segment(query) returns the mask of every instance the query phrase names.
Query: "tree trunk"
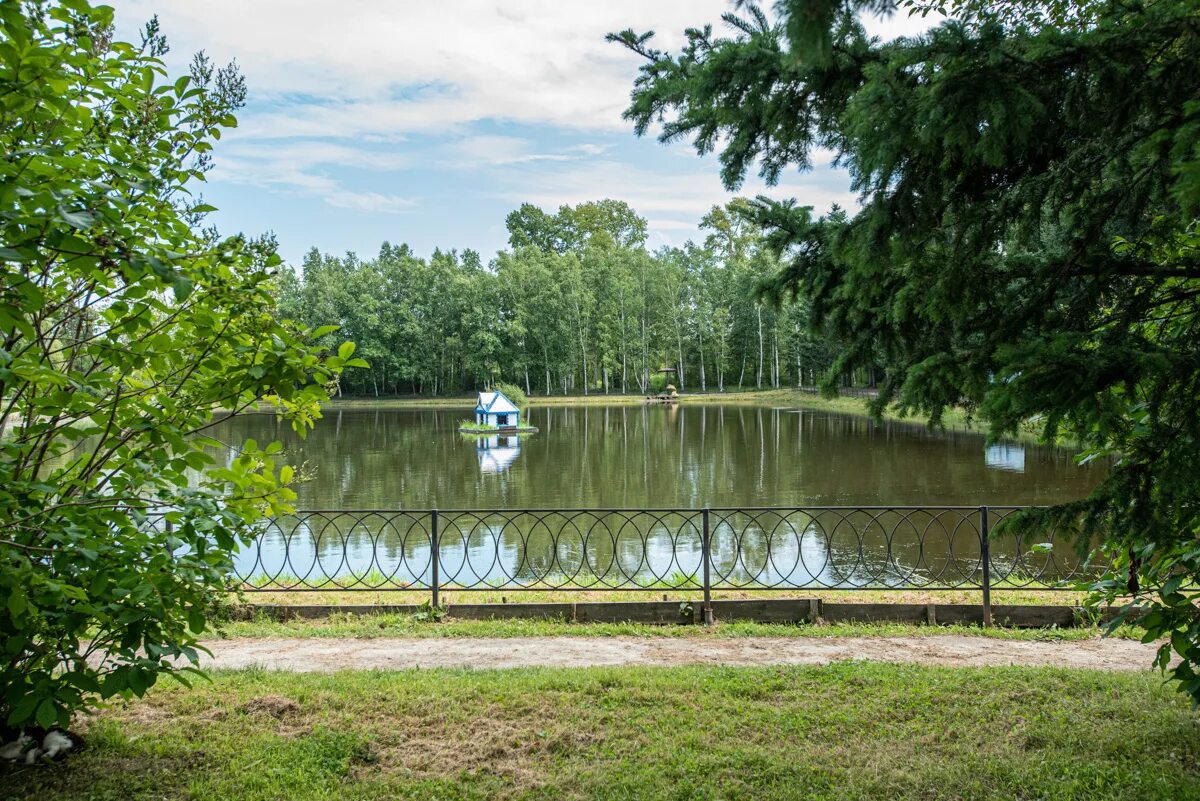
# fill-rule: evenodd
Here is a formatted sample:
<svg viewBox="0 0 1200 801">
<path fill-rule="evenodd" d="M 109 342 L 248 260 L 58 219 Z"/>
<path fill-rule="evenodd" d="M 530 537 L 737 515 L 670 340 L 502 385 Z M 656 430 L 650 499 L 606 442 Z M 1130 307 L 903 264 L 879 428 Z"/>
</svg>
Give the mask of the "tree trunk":
<svg viewBox="0 0 1200 801">
<path fill-rule="evenodd" d="M 723 393 L 725 391 L 724 376 L 724 358 L 726 354 L 726 340 L 725 336 L 718 337 L 718 348 L 715 357 L 715 365 L 718 375 L 718 385 L 719 391 Z"/>
<path fill-rule="evenodd" d="M 773 385 L 777 389 L 781 386 L 778 334 L 777 327 L 774 332 L 773 351 L 774 375 Z"/>
<path fill-rule="evenodd" d="M 587 396 L 588 392 L 587 363 L 587 352 L 582 323 L 580 320 L 579 325 L 579 337 L 581 350 L 582 364 L 583 395 Z"/>
<path fill-rule="evenodd" d="M 756 307 L 757 317 L 758 349 L 758 363 L 756 375 L 756 388 L 761 389 L 762 383 L 764 360 L 764 344 L 762 328 L 762 308 L 760 304 Z"/>
<path fill-rule="evenodd" d="M 677 366 L 678 388 L 681 392 L 685 385 L 684 364 L 682 348 L 682 340 L 677 331 Z"/>
<path fill-rule="evenodd" d="M 627 339 L 626 334 L 627 332 L 626 319 L 623 306 L 624 300 L 622 296 L 622 309 L 619 317 L 620 322 L 622 362 L 621 379 L 621 390 L 622 394 L 627 394 Z"/>
</svg>

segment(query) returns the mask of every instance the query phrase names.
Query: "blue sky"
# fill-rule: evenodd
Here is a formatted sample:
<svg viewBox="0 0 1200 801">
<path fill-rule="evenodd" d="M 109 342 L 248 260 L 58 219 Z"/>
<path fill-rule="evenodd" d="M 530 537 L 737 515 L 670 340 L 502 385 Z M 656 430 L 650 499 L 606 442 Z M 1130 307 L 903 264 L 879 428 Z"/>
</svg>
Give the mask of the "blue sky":
<svg viewBox="0 0 1200 801">
<path fill-rule="evenodd" d="M 224 233 L 275 231 L 283 258 L 296 263 L 314 245 L 325 252 L 373 255 L 381 242 L 407 243 L 424 256 L 436 247 L 478 250 L 487 262 L 506 242 L 504 215 L 524 201 L 548 208 L 602 198 L 624 199 L 649 221 L 651 248 L 697 238 L 698 219 L 712 206 L 734 197 L 720 186 L 716 157 L 700 158 L 684 143 L 664 147 L 651 137 L 638 139 L 620 116 L 640 62 L 635 55 L 602 40 L 606 32 L 627 28 L 656 31 L 658 46 L 675 50 L 686 27 L 714 22 L 732 6 L 724 0 L 524 0 L 505 3 L 446 0 L 435 4 L 376 0 L 116 0 L 118 30 L 128 39 L 155 13 L 173 49 L 167 59 L 173 73 L 182 73 L 193 52 L 204 49 L 219 65 L 236 59 L 248 81 L 249 103 L 238 115 L 240 125 L 218 142 L 204 198 L 220 209 L 212 218 Z M 792 197 L 823 211 L 833 204 L 854 205 L 847 176 L 818 154 L 813 171 L 789 174 L 772 189 L 753 177 L 737 193 Z M 872 32 L 887 37 L 920 30 L 920 19 L 867 20 Z"/>
</svg>

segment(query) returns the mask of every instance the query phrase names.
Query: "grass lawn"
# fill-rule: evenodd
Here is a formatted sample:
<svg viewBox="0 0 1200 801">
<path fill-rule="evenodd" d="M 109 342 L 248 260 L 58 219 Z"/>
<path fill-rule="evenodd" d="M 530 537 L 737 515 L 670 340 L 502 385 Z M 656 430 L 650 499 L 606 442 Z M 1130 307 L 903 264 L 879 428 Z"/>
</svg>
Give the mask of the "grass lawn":
<svg viewBox="0 0 1200 801">
<path fill-rule="evenodd" d="M 527 590 L 495 589 L 464 591 L 443 585 L 440 594 L 441 605 L 496 603 L 533 603 L 683 600 L 697 601 L 703 598 L 702 591 L 682 589 L 647 591 Z M 981 591 L 977 589 L 945 590 L 825 590 L 815 589 L 786 592 L 767 590 L 713 590 L 712 599 L 746 599 L 817 598 L 834 603 L 897 603 L 982 604 Z M 327 605 L 362 605 L 421 604 L 430 600 L 430 590 L 386 589 L 364 589 L 344 591 L 318 589 L 289 591 L 245 591 L 241 601 L 248 604 Z M 1027 589 L 993 589 L 992 604 L 1082 606 L 1087 596 L 1085 591 L 1039 589 L 1035 587 Z"/>
<path fill-rule="evenodd" d="M 780 406 L 862 415 L 866 415 L 866 402 L 863 398 L 845 396 L 829 398 L 792 389 L 770 389 L 699 393 L 689 392 L 679 395 L 679 402 L 684 405 L 701 404 Z M 326 404 L 326 410 L 438 408 L 449 409 L 472 409 L 478 397 L 474 394 L 460 396 L 435 398 L 411 397 L 337 399 Z M 528 398 L 530 406 L 643 405 L 645 396 L 638 394 L 602 394 L 552 396 L 532 395 Z M 970 418 L 962 409 L 948 409 L 944 415 L 943 424 L 947 430 L 985 433 L 986 427 L 982 421 Z M 892 409 L 885 414 L 886 419 L 925 425 L 926 421 L 922 416 L 901 416 Z M 1031 435 L 1022 434 L 1020 439 L 1031 442 L 1037 439 Z"/>
<path fill-rule="evenodd" d="M 361 672 L 332 674 L 220 673 L 191 691 L 173 685 L 157 688 L 143 701 L 118 702 L 88 723 L 88 749 L 62 763 L 36 767 L 0 767 L 0 798 L 87 801 L 145 799 L 507 799 L 1076 799 L 1125 801 L 1200 799 L 1200 726 L 1195 712 L 1156 675 L 1024 668 L 937 668 L 840 662 L 831 666 L 792 668 L 696 668 Z"/>
<path fill-rule="evenodd" d="M 744 405 L 753 405 L 779 402 L 833 410 L 841 409 L 862 411 L 865 407 L 864 399 L 849 396 L 827 399 L 815 394 L 792 389 L 766 390 L 744 389 L 731 389 L 725 392 L 685 392 L 678 397 L 679 403 L 698 403 Z M 408 396 L 373 398 L 336 398 L 325 404 L 329 409 L 384 409 L 428 408 L 471 409 L 477 402 L 477 393 L 467 393 L 461 395 L 440 397 Z M 617 393 L 605 394 L 601 392 L 592 394 L 550 395 L 535 394 L 528 396 L 529 406 L 642 405 L 646 396 L 638 393 L 621 394 Z"/>
<path fill-rule="evenodd" d="M 721 623 L 711 626 L 687 625 L 652 625 L 633 623 L 574 623 L 546 619 L 480 620 L 458 620 L 447 618 L 437 622 L 420 619 L 411 615 L 377 614 L 361 615 L 336 613 L 321 619 L 278 621 L 262 618 L 246 621 L 233 621 L 217 623 L 212 635 L 218 638 L 246 637 L 273 638 L 349 638 L 364 639 L 403 637 L 426 638 L 558 636 L 591 637 L 631 636 L 684 638 L 743 637 L 932 637 L 944 635 L 962 635 L 1011 640 L 1071 641 L 1094 639 L 1101 636 L 1101 630 L 1095 627 L 1028 629 L 956 625 L 936 626 L 893 623 L 775 624 L 743 622 Z M 1133 627 L 1121 627 L 1111 636 L 1140 639 L 1143 632 Z"/>
</svg>

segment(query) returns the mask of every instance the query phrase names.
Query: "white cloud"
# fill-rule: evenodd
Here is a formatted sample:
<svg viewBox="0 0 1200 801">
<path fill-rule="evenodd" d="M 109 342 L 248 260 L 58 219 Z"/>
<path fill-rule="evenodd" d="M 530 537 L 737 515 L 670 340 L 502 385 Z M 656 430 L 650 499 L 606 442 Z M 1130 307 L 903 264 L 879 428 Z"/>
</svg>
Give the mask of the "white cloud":
<svg viewBox="0 0 1200 801">
<path fill-rule="evenodd" d="M 335 142 L 315 140 L 302 140 L 283 142 L 261 142 L 233 140 L 221 146 L 218 158 L 223 155 L 234 159 L 260 161 L 275 164 L 283 163 L 309 166 L 325 165 L 374 170 L 395 170 L 412 166 L 414 159 L 412 155 L 393 142 L 386 149 L 368 148 Z"/>
<path fill-rule="evenodd" d="M 562 162 L 582 160 L 602 155 L 611 149 L 610 145 L 591 143 L 575 144 L 559 148 L 541 147 L 531 138 L 499 135 L 469 135 L 452 140 L 441 148 L 443 165 L 451 167 L 498 167 L 539 162 Z"/>
<path fill-rule="evenodd" d="M 696 236 L 698 221 L 715 205 L 720 205 L 737 196 L 765 196 L 777 199 L 794 198 L 802 205 L 811 205 L 818 214 L 828 211 L 834 204 L 852 208 L 857 204 L 856 196 L 848 190 L 843 175 L 826 169 L 800 175 L 786 175 L 779 186 L 769 187 L 757 178 L 749 178 L 737 192 L 729 192 L 723 188 L 711 161 L 694 160 L 693 170 L 681 173 L 677 164 L 670 165 L 673 169 L 647 169 L 609 160 L 572 163 L 553 170 L 513 170 L 507 174 L 503 199 L 513 205 L 526 201 L 547 209 L 605 198 L 622 200 L 648 219 L 653 244 L 679 244 L 687 238 Z"/>
<path fill-rule="evenodd" d="M 395 213 L 408 210 L 417 204 L 414 199 L 393 194 L 370 191 L 362 192 L 346 189 L 342 180 L 326 174 L 321 168 L 326 167 L 372 170 L 395 170 L 411 164 L 411 156 L 393 151 L 374 151 L 327 142 L 309 141 L 265 144 L 242 141 L 230 143 L 216 154 L 211 179 L 272 190 L 299 193 L 318 199 L 332 206 L 372 212 Z"/>
<path fill-rule="evenodd" d="M 697 230 L 697 222 L 694 220 L 678 220 L 655 218 L 651 218 L 647 220 L 648 225 L 648 229 L 658 232 L 679 231 L 683 231 L 691 234 Z"/>
<path fill-rule="evenodd" d="M 339 189 L 322 195 L 324 201 L 335 207 L 367 212 L 394 213 L 400 213 L 409 210 L 418 204 L 415 200 L 398 196 L 373 192 L 356 192 Z"/>
<path fill-rule="evenodd" d="M 567 153 L 540 153 L 532 151 L 534 143 L 529 139 L 517 137 L 480 135 L 464 137 L 447 146 L 447 165 L 457 167 L 463 166 L 472 167 L 486 165 L 492 166 L 529 163 L 543 161 L 567 161 L 580 156 Z"/>
<path fill-rule="evenodd" d="M 625 130 L 621 117 L 639 58 L 620 47 L 603 41 L 607 31 L 657 29 L 664 44 L 678 45 L 687 26 L 715 19 L 730 6 L 723 0 L 607 0 L 601 3 L 524 0 L 520 5 L 482 0 L 430 3 L 383 3 L 376 0 L 217 0 L 163 3 L 159 0 L 118 0 L 119 22 L 132 27 L 157 12 L 178 59 L 202 47 L 219 63 L 236 57 L 247 79 L 253 101 L 278 100 L 274 109 L 244 117 L 245 134 L 256 137 L 389 135 L 414 131 L 442 131 L 484 119 L 542 123 L 578 128 Z"/>
<path fill-rule="evenodd" d="M 659 148 L 651 166 L 623 164 L 621 154 L 634 152 L 613 134 L 632 137 L 630 124 L 620 118 L 642 60 L 622 47 L 604 42 L 605 33 L 628 28 L 656 31 L 655 47 L 677 51 L 686 28 L 710 22 L 720 31 L 719 15 L 734 7 L 730 0 L 574 0 L 443 0 L 437 3 L 329 0 L 113 0 L 124 38 L 156 12 L 173 49 L 166 59 L 171 73 L 183 72 L 192 53 L 203 48 L 218 64 L 237 59 L 249 87 L 249 105 L 239 113 L 240 127 L 225 136 L 216 152 L 212 181 L 241 188 L 233 191 L 286 194 L 368 215 L 412 212 L 412 225 L 424 230 L 448 224 L 417 215 L 426 200 L 434 207 L 452 192 L 509 203 L 530 202 L 549 208 L 608 197 L 624 200 L 650 220 L 651 245 L 676 244 L 696 235 L 696 223 L 705 212 L 735 195 L 722 188 L 714 159 L 700 160 L 683 144 Z M 855 205 L 844 173 L 829 169 L 833 153 L 813 152 L 813 172 L 788 176 L 774 189 L 751 177 L 737 194 L 792 197 L 823 212 L 832 204 Z M 916 33 L 933 22 L 899 16 L 866 22 L 870 31 L 885 38 Z M 295 238 L 343 238 L 351 234 L 304 229 Z M 278 218 L 266 212 L 246 224 L 280 228 Z M 501 225 L 488 233 L 503 242 Z"/>
<path fill-rule="evenodd" d="M 621 118 L 640 59 L 620 46 L 604 42 L 605 33 L 622 29 L 655 30 L 658 48 L 678 49 L 685 28 L 712 21 L 720 30 L 719 15 L 733 7 L 727 0 L 609 0 L 597 3 L 525 0 L 518 5 L 490 0 L 446 0 L 436 3 L 386 3 L 373 0 L 216 0 L 164 3 L 160 0 L 117 0 L 119 23 L 130 28 L 157 12 L 179 63 L 201 47 L 220 63 L 236 57 L 247 79 L 252 101 L 237 137 L 392 137 L 409 132 L 447 132 L 481 120 L 500 120 L 593 130 L 624 131 L 629 127 Z M 883 20 L 866 20 L 874 32 L 885 36 L 919 31 L 928 21 L 899 14 Z"/>
</svg>

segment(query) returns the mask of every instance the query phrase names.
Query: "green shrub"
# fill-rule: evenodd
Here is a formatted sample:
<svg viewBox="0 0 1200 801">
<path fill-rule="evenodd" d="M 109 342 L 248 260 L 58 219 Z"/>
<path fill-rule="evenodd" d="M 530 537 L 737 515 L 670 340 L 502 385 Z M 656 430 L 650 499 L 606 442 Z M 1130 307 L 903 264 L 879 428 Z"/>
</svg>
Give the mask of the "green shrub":
<svg viewBox="0 0 1200 801">
<path fill-rule="evenodd" d="M 323 359 L 313 343 L 333 329 L 303 330 L 274 318 L 274 244 L 269 240 L 223 239 L 198 223 L 212 209 L 189 199 L 208 162 L 204 155 L 244 99 L 244 83 L 234 67 L 214 71 L 203 56 L 193 62 L 192 75 L 170 81 L 158 60 L 166 48 L 154 22 L 147 26 L 145 47 L 112 41 L 112 10 L 73 0 L 59 4 L 0 3 L 0 153 L 23 155 L 0 159 L 4 204 L 0 232 L 0 466 L 0 723 L 68 726 L 73 713 L 114 695 L 141 695 L 162 675 L 196 670 L 198 640 L 232 573 L 232 552 L 262 516 L 289 510 L 293 470 L 280 462 L 280 446 L 246 442 L 229 464 L 215 464 L 203 433 L 218 409 L 242 409 L 266 398 L 303 434 L 344 366 L 364 366 L 347 342 Z"/>
<path fill-rule="evenodd" d="M 517 385 L 505 382 L 495 382 L 494 389 L 502 393 L 524 414 L 528 407 L 528 400 L 524 391 Z"/>
</svg>

